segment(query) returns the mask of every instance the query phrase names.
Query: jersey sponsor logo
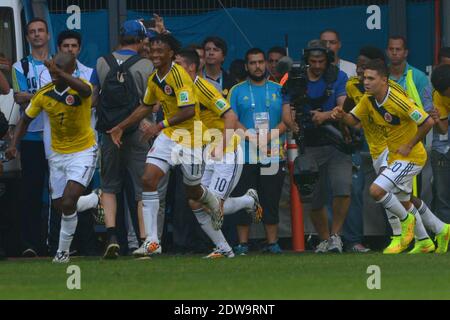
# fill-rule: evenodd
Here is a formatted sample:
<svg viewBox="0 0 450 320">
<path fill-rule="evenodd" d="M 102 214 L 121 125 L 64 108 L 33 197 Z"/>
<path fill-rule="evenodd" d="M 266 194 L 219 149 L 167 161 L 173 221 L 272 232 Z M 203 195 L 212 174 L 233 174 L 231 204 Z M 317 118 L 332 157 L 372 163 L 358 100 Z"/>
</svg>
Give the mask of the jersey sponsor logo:
<svg viewBox="0 0 450 320">
<path fill-rule="evenodd" d="M 65 103 L 70 106 L 71 106 L 75 103 L 75 99 L 73 95 L 68 95 L 65 100 Z"/>
<path fill-rule="evenodd" d="M 168 85 L 167 84 L 164 88 L 164 91 L 167 95 L 171 95 L 173 92 L 172 88 Z"/>
<path fill-rule="evenodd" d="M 185 103 L 189 102 L 189 95 L 187 91 L 182 91 L 181 93 L 180 91 L 179 98 L 181 103 Z"/>
<path fill-rule="evenodd" d="M 417 110 L 413 111 L 410 115 L 411 119 L 415 121 L 415 122 L 419 122 L 423 117 L 421 113 L 418 111 Z"/>
<path fill-rule="evenodd" d="M 215 104 L 217 108 L 221 110 L 226 107 L 227 103 L 224 100 L 220 99 L 221 100 L 217 100 Z"/>
<path fill-rule="evenodd" d="M 393 119 L 391 114 L 387 112 L 384 114 L 384 118 L 387 122 L 391 123 Z"/>
</svg>

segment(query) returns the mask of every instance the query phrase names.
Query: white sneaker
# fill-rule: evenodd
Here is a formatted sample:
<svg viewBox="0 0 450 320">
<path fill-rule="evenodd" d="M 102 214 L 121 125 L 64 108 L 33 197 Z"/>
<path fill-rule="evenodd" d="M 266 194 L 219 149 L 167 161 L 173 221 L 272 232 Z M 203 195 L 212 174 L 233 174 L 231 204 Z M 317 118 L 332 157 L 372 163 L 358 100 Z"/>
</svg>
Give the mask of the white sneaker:
<svg viewBox="0 0 450 320">
<path fill-rule="evenodd" d="M 68 252 L 64 251 L 58 251 L 55 256 L 52 262 L 55 263 L 68 263 L 70 261 L 69 254 Z"/>
<path fill-rule="evenodd" d="M 161 254 L 162 252 L 162 248 L 160 244 L 156 242 L 154 242 L 146 241 L 143 245 L 145 249 L 147 255 Z"/>
<path fill-rule="evenodd" d="M 263 210 L 263 209 L 259 201 L 259 197 L 256 190 L 254 189 L 249 189 L 246 193 L 246 195 L 252 197 L 254 200 L 254 205 L 252 209 L 248 209 L 246 210 L 252 217 L 253 222 L 256 223 L 260 222 L 262 218 Z"/>
<path fill-rule="evenodd" d="M 227 251 L 217 248 L 215 248 L 211 253 L 204 257 L 202 258 L 206 259 L 210 259 L 227 258 L 234 258 L 235 256 L 235 255 L 231 247 L 229 251 Z"/>
<path fill-rule="evenodd" d="M 332 235 L 328 244 L 328 250 L 329 252 L 342 253 L 343 251 L 343 244 L 341 239 L 339 235 Z"/>
<path fill-rule="evenodd" d="M 329 245 L 328 240 L 324 240 L 320 242 L 316 247 L 315 253 L 324 253 L 328 252 L 328 247 Z"/>
<path fill-rule="evenodd" d="M 141 246 L 132 252 L 132 255 L 135 257 L 142 257 L 150 255 L 147 252 L 146 248 L 146 244 L 144 241 Z"/>
</svg>

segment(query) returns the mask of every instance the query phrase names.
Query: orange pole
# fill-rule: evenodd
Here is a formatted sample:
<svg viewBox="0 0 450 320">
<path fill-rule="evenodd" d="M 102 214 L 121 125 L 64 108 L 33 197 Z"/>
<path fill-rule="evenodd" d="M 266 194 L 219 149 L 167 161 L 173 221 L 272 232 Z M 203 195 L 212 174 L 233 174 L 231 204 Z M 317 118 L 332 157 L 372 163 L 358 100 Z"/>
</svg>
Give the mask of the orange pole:
<svg viewBox="0 0 450 320">
<path fill-rule="evenodd" d="M 298 252 L 303 252 L 305 249 L 304 236 L 303 207 L 301 201 L 300 195 L 297 187 L 294 181 L 293 174 L 294 170 L 294 161 L 298 154 L 297 146 L 294 139 L 292 137 L 292 133 L 289 132 L 288 135 L 287 149 L 288 155 L 288 163 L 290 174 L 290 180 L 291 186 L 290 190 L 291 198 L 291 221 L 292 241 L 292 245 L 293 251 Z"/>
</svg>

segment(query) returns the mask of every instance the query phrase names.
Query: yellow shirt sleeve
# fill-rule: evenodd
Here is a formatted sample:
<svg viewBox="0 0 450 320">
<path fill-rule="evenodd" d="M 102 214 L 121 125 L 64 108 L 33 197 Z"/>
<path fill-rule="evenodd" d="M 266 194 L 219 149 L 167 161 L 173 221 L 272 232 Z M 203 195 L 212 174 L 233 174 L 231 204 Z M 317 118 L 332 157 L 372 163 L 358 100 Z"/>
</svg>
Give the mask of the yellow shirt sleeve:
<svg viewBox="0 0 450 320">
<path fill-rule="evenodd" d="M 368 105 L 370 102 L 366 95 L 361 100 L 350 112 L 351 114 L 359 120 L 361 121 L 361 119 L 367 116 L 368 116 Z"/>
<path fill-rule="evenodd" d="M 42 95 L 38 94 L 31 99 L 30 103 L 26 109 L 25 108 L 25 113 L 28 117 L 32 118 L 36 118 L 41 112 L 43 110 L 41 100 L 41 96 Z"/>
<path fill-rule="evenodd" d="M 193 87 L 193 86 L 189 84 L 185 84 L 184 86 L 178 89 L 177 87 L 175 90 L 175 94 L 177 101 L 177 106 L 180 108 L 195 105 L 196 103 Z"/>
<path fill-rule="evenodd" d="M 450 113 L 450 98 L 445 97 L 441 95 L 438 91 L 434 91 L 433 94 L 433 103 L 435 107 L 438 111 L 440 116 L 440 120 L 446 120 L 448 117 Z"/>
<path fill-rule="evenodd" d="M 405 110 L 401 108 L 397 108 L 401 116 L 405 117 L 406 116 L 410 119 L 412 120 L 419 126 L 424 123 L 429 116 L 428 113 L 414 103 L 410 101 L 408 111 Z"/>
</svg>

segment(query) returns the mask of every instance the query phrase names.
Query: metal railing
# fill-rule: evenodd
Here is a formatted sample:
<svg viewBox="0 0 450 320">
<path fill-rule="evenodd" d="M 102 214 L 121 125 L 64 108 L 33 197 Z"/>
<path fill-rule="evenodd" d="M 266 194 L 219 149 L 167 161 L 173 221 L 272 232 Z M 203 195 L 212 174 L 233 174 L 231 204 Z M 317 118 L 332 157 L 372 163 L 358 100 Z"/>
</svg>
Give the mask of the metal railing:
<svg viewBox="0 0 450 320">
<path fill-rule="evenodd" d="M 48 5 L 50 13 L 66 13 L 67 8 L 72 5 L 76 5 L 79 6 L 82 12 L 86 12 L 99 10 L 104 9 L 108 9 L 108 0 L 47 0 Z M 120 0 L 118 1 L 124 1 Z"/>
<path fill-rule="evenodd" d="M 163 15 L 187 15 L 198 14 L 214 10 L 218 10 L 224 8 L 244 8 L 264 10 L 304 10 L 332 8 L 345 6 L 366 5 L 379 4 L 377 5 L 387 4 L 389 0 L 185 0 L 181 1 L 177 0 L 127 0 L 127 9 L 132 10 L 150 13 L 154 12 Z"/>
</svg>

